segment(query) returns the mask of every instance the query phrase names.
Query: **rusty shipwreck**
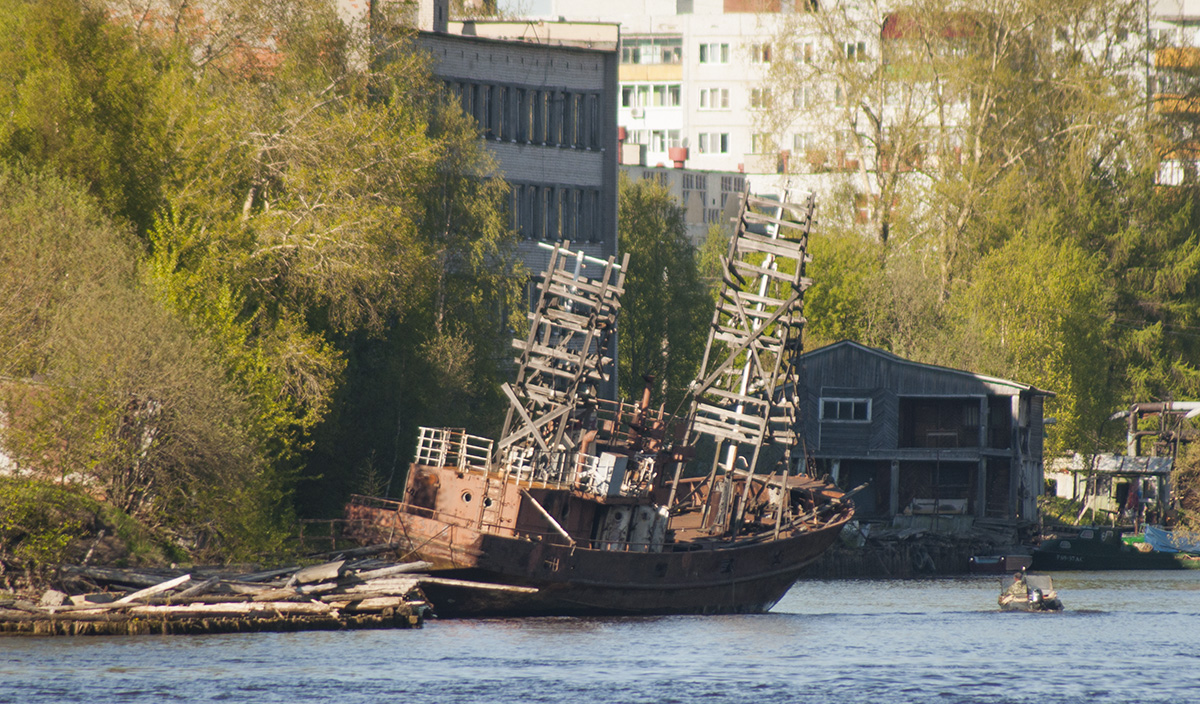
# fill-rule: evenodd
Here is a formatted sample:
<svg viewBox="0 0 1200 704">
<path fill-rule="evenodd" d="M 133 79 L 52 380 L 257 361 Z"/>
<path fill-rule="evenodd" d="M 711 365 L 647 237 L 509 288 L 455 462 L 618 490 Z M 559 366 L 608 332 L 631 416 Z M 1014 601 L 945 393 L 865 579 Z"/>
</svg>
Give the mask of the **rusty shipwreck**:
<svg viewBox="0 0 1200 704">
<path fill-rule="evenodd" d="M 808 237 L 815 207 L 811 195 L 800 205 L 744 195 L 724 264 L 724 281 L 711 324 L 703 361 L 684 410 L 675 417 L 649 406 L 649 392 L 636 405 L 599 399 L 597 389 L 610 380 L 614 334 L 627 261 L 591 259 L 569 249 L 569 244 L 552 245 L 526 339 L 513 341 L 519 353 L 516 381 L 503 387 L 510 404 L 499 440 L 470 435 L 461 429 L 422 428 L 401 501 L 356 495 L 347 508 L 347 519 L 361 542 L 397 544 L 401 553 L 433 563 L 439 582 L 424 587 L 439 616 L 721 613 L 752 613 L 770 610 L 807 566 L 829 547 L 854 511 L 848 497 L 829 482 L 809 475 L 798 431 L 797 357 L 800 353 Z M 702 443 L 711 461 L 692 467 Z M 494 583 L 496 589 L 478 589 L 478 582 Z"/>
</svg>

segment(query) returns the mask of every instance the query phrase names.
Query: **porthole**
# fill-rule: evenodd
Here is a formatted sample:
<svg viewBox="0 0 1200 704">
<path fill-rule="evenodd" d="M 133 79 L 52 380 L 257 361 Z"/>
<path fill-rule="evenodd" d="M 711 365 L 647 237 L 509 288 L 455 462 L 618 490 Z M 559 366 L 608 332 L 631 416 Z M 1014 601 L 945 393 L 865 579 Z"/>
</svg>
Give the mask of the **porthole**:
<svg viewBox="0 0 1200 704">
<path fill-rule="evenodd" d="M 493 503 L 493 502 L 490 497 L 485 497 L 483 500 L 483 505 L 486 507 L 491 507 Z"/>
<path fill-rule="evenodd" d="M 462 495 L 462 500 L 466 503 L 470 503 L 473 498 L 472 494 L 468 491 L 464 491 Z"/>
</svg>

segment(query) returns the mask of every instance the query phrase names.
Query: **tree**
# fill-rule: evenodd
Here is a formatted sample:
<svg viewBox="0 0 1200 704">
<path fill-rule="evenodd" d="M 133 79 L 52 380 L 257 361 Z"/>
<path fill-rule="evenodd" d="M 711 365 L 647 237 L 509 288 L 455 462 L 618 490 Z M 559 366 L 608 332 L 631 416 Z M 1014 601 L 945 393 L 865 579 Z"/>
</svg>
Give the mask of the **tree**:
<svg viewBox="0 0 1200 704">
<path fill-rule="evenodd" d="M 622 397 L 639 399 L 647 376 L 655 377 L 652 398 L 653 403 L 667 403 L 669 412 L 681 401 L 697 371 L 705 338 L 705 326 L 711 314 L 711 301 L 699 276 L 695 251 L 687 238 L 684 212 L 665 187 L 652 180 L 633 181 L 623 176 L 620 183 L 618 236 L 622 250 L 630 255 L 620 318 L 619 357 L 622 372 L 619 378 Z"/>
<path fill-rule="evenodd" d="M 1136 42 L 1142 10 L 1137 2 L 1007 3 L 977 0 L 957 5 L 920 1 L 896 10 L 871 2 L 840 5 L 817 12 L 795 14 L 776 42 L 796 49 L 792 61 L 774 61 L 769 79 L 781 93 L 794 95 L 803 109 L 810 94 L 818 96 L 810 108 L 798 110 L 777 99 L 775 110 L 766 112 L 765 126 L 777 134 L 812 129 L 811 140 L 827 158 L 818 162 L 797 158 L 788 163 L 844 172 L 858 205 L 851 214 L 870 225 L 878 243 L 898 240 L 937 264 L 939 296 L 948 300 L 955 278 L 1001 242 L 994 212 L 1017 213 L 1028 200 L 1009 202 L 1024 183 L 1053 179 L 1067 171 L 1093 175 L 1095 166 L 1112 168 L 1148 146 L 1136 130 L 1142 114 L 1141 47 Z"/>
<path fill-rule="evenodd" d="M 280 521 L 286 517 L 280 480 L 263 461 L 248 430 L 248 409 L 228 384 L 207 343 L 189 336 L 184 326 L 155 304 L 139 286 L 133 240 L 101 214 L 91 199 L 57 178 L 0 171 L 0 230 L 21 235 L 0 239 L 0 298 L 8 314 L 0 342 L 18 353 L 4 356 L 0 373 L 9 378 L 2 401 L 7 418 L 2 439 L 6 452 L 35 477 L 93 488 L 113 506 L 152 527 L 166 530 L 197 548 L 208 547 L 232 554 L 253 554 L 281 535 Z"/>
<path fill-rule="evenodd" d="M 370 38 L 349 31 L 326 0 L 247 2 L 240 0 L 90 2 L 86 0 L 11 3 L 0 9 L 0 107 L 16 118 L 0 127 L 0 162 L 71 176 L 95 195 L 101 217 L 130 227 L 129 258 L 118 268 L 130 279 L 89 300 L 72 288 L 71 306 L 9 309 L 0 313 L 0 323 L 21 334 L 59 324 L 78 331 L 72 355 L 55 359 L 104 389 L 57 397 L 58 408 L 89 423 L 127 429 L 125 447 L 80 444 L 80 452 L 136 454 L 136 423 L 201 423 L 212 406 L 165 402 L 140 390 L 165 358 L 148 353 L 142 367 L 100 364 L 91 358 L 124 329 L 139 331 L 196 373 L 205 372 L 213 400 L 226 393 L 227 427 L 245 460 L 226 464 L 247 471 L 247 483 L 211 482 L 230 489 L 224 499 L 262 502 L 254 511 L 207 509 L 186 514 L 199 523 L 286 514 L 281 508 L 299 477 L 329 498 L 347 490 L 355 461 L 376 454 L 401 459 L 422 409 L 437 409 L 454 425 L 478 417 L 494 399 L 502 343 L 511 335 L 503 311 L 512 310 L 520 279 L 504 212 L 506 191 L 469 120 L 442 93 L 405 28 Z M 9 346 L 23 375 L 47 365 L 45 349 L 14 338 Z M 112 485 L 126 500 L 145 507 L 150 475 L 134 473 Z M 97 258 L 64 261 L 61 271 L 86 282 Z M 14 280 L 43 298 L 57 294 L 20 270 Z M 371 432 L 353 436 L 333 424 L 349 417 Z M 364 387 L 398 393 L 353 394 Z M 123 405 L 136 396 L 141 408 Z"/>
</svg>

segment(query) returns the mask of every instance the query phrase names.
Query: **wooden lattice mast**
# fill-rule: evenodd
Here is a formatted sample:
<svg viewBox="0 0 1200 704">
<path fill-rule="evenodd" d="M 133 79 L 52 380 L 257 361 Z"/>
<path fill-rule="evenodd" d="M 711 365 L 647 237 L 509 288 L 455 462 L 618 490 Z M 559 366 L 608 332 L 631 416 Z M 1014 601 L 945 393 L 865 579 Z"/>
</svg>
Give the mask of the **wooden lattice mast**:
<svg viewBox="0 0 1200 704">
<path fill-rule="evenodd" d="M 723 258 L 722 287 L 710 328 L 699 376 L 692 384 L 692 402 L 688 418 L 689 438 L 693 442 L 702 434 L 713 438 L 718 446 L 708 481 L 715 482 L 719 467 L 725 473 L 716 525 L 731 525 L 731 484 L 739 459 L 748 451 L 746 486 L 751 486 L 764 446 L 777 443 L 783 445 L 789 467 L 800 436 L 797 426 L 799 377 L 796 359 L 802 350 L 803 294 L 812 282 L 806 276 L 808 238 L 816 202 L 811 195 L 800 205 L 749 196 L 745 193 L 727 253 Z M 747 489 L 737 509 L 736 518 L 741 520 L 745 512 Z"/>
<path fill-rule="evenodd" d="M 566 433 L 568 421 L 583 397 L 594 395 L 600 386 L 611 379 L 614 360 L 607 354 L 612 348 L 628 256 L 624 256 L 619 265 L 614 257 L 603 260 L 570 251 L 570 242 L 557 245 L 541 245 L 550 249 L 549 264 L 540 281 L 538 302 L 529 315 L 530 327 L 526 340 L 514 339 L 511 345 L 521 352 L 516 359 L 518 370 L 513 385 L 504 384 L 503 389 L 510 403 L 494 460 L 498 464 L 512 445 L 537 446 L 543 453 L 550 454 L 560 448 L 573 449 L 573 441 Z M 588 268 L 600 268 L 598 276 L 588 277 L 583 271 Z"/>
</svg>

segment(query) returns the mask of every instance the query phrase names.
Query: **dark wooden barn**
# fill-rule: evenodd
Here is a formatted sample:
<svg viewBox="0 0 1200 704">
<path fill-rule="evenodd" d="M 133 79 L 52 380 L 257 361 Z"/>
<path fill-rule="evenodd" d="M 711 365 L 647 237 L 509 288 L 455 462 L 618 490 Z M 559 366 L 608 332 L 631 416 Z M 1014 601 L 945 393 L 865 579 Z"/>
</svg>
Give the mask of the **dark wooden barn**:
<svg viewBox="0 0 1200 704">
<path fill-rule="evenodd" d="M 846 340 L 802 355 L 806 400 L 802 422 L 809 456 L 844 488 L 868 485 L 855 498 L 860 519 L 884 519 L 900 515 L 965 516 L 996 519 L 1036 520 L 1036 501 L 1043 483 L 1043 401 L 1053 393 L 1008 380 L 912 361 Z"/>
</svg>

